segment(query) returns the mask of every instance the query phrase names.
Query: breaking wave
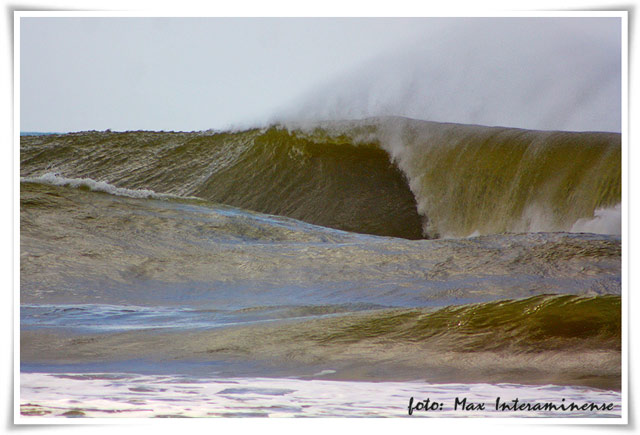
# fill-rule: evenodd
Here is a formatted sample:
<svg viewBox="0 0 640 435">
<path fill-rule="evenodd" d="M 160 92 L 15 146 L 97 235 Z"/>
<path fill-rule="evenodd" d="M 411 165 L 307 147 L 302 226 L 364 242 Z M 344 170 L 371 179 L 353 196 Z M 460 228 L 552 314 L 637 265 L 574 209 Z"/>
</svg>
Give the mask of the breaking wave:
<svg viewBox="0 0 640 435">
<path fill-rule="evenodd" d="M 176 196 L 193 197 L 269 214 L 287 216 L 317 225 L 355 232 L 412 239 L 468 236 L 513 232 L 567 231 L 620 234 L 621 172 L 621 139 L 618 133 L 582 132 L 553 132 L 430 122 L 394 117 L 351 121 L 281 125 L 235 132 L 88 132 L 59 135 L 21 137 L 21 180 L 85 188 L 121 195 L 140 197 Z"/>
</svg>

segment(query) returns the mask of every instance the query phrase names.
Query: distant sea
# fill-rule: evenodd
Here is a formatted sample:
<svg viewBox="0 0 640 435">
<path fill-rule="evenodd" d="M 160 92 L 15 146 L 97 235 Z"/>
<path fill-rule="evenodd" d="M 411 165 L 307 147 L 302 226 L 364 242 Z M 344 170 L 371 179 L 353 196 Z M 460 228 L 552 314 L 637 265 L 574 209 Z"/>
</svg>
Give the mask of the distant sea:
<svg viewBox="0 0 640 435">
<path fill-rule="evenodd" d="M 41 136 L 50 135 L 63 134 L 65 133 L 51 132 L 20 132 L 20 136 Z"/>
</svg>

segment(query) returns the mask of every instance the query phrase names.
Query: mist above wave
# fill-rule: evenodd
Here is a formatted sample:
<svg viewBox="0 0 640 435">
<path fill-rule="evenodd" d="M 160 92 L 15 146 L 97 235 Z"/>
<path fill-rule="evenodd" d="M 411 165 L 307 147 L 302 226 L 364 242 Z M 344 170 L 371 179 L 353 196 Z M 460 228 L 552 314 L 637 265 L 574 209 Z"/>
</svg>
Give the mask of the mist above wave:
<svg viewBox="0 0 640 435">
<path fill-rule="evenodd" d="M 433 121 L 489 125 L 548 130 L 620 132 L 621 126 L 621 91 L 620 18 L 567 18 L 563 19 L 527 18 L 458 18 L 454 19 L 430 19 L 425 22 L 425 37 L 411 46 L 404 46 L 370 61 L 346 74 L 332 77 L 275 115 L 273 120 L 332 120 L 392 115 L 405 116 Z"/>
</svg>

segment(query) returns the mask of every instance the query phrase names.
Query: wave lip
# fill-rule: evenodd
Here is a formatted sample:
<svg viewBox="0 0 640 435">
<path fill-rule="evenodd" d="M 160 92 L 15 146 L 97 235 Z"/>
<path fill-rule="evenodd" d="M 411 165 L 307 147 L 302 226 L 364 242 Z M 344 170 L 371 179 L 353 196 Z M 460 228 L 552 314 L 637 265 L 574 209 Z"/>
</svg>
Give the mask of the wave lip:
<svg viewBox="0 0 640 435">
<path fill-rule="evenodd" d="M 591 218 L 596 209 L 616 206 L 621 202 L 621 158 L 620 135 L 613 133 L 598 133 L 552 132 L 453 124 L 443 124 L 397 118 L 389 118 L 382 121 L 375 134 L 380 145 L 389 152 L 393 159 L 406 175 L 411 189 L 415 196 L 419 213 L 424 217 L 424 233 L 429 237 L 459 237 L 474 234 L 491 234 L 509 232 L 568 231 L 579 218 Z"/>
</svg>

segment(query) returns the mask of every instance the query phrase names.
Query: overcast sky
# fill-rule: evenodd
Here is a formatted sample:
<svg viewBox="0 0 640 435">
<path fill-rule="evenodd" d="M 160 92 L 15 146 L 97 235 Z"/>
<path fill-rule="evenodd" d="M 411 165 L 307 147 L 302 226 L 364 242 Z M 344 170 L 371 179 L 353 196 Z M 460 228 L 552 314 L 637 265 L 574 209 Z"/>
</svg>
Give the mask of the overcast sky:
<svg viewBox="0 0 640 435">
<path fill-rule="evenodd" d="M 390 115 L 401 115 L 430 120 L 547 129 L 620 131 L 620 19 L 229 19 L 217 18 L 22 18 L 20 35 L 21 131 L 137 130 L 199 130 L 240 127 L 282 119 L 317 119 Z"/>
</svg>

